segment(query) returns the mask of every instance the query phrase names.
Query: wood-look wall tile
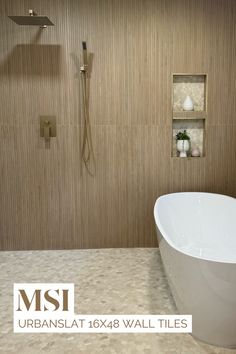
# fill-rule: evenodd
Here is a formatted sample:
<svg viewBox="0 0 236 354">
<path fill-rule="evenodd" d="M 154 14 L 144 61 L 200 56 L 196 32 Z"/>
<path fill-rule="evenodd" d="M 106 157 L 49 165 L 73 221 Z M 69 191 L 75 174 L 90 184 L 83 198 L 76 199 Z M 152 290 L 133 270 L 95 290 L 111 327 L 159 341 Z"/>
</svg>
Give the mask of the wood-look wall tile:
<svg viewBox="0 0 236 354">
<path fill-rule="evenodd" d="M 167 193 L 181 191 L 209 191 L 236 196 L 235 180 L 236 173 L 235 156 L 236 133 L 235 129 L 236 91 L 235 68 L 236 40 L 236 4 L 234 0 L 146 0 L 98 0 L 49 1 L 45 0 L 1 0 L 0 5 L 0 160 L 1 173 L 0 194 L 0 249 L 44 249 L 157 246 L 153 215 L 153 206 L 158 196 Z M 206 157 L 188 160 L 171 158 L 172 130 L 172 73 L 208 73 L 208 104 L 206 126 Z M 82 43 L 83 39 L 87 41 L 92 67 L 90 78 L 90 118 L 96 165 L 96 174 L 92 177 L 86 172 L 81 159 L 81 143 L 83 127 L 81 79 L 79 70 L 82 62 Z M 6 16 L 12 14 L 19 15 L 27 14 L 28 8 L 50 17 L 56 26 L 45 29 L 17 26 Z M 57 124 L 57 137 L 52 139 L 50 149 L 46 149 L 44 141 L 39 135 L 39 115 L 55 115 Z"/>
</svg>

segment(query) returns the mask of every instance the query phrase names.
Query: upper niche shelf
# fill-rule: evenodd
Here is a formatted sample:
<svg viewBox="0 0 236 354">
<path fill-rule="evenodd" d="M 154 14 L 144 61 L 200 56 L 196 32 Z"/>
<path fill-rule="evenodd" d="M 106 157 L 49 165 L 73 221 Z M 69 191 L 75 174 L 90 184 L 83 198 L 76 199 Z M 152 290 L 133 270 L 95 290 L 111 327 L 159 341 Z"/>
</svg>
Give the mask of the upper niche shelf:
<svg viewBox="0 0 236 354">
<path fill-rule="evenodd" d="M 206 74 L 173 74 L 173 99 L 172 101 L 173 117 L 179 118 L 179 112 L 183 113 L 182 114 L 181 118 L 185 117 L 191 119 L 194 115 L 194 118 L 204 118 L 203 115 L 206 111 Z M 186 97 L 186 96 L 190 96 L 193 102 L 194 107 L 194 111 L 183 111 L 183 103 Z M 197 115 L 200 114 L 200 116 Z"/>
<path fill-rule="evenodd" d="M 205 119 L 206 117 L 206 111 L 174 111 L 173 114 L 173 119 Z"/>
</svg>

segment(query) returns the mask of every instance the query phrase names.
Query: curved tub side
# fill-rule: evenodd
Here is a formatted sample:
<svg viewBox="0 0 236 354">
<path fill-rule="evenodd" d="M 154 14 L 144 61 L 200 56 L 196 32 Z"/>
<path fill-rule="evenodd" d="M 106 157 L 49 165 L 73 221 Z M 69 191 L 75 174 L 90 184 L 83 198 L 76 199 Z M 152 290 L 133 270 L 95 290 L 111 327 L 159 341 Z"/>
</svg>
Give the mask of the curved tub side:
<svg viewBox="0 0 236 354">
<path fill-rule="evenodd" d="M 163 195 L 157 199 L 154 208 L 154 216 L 156 224 L 161 234 L 172 247 L 179 251 L 191 256 L 224 263 L 236 263 L 236 256 L 235 252 L 236 246 L 235 229 L 236 231 L 236 199 L 227 196 L 210 193 L 185 192 Z M 225 242 L 222 243 L 222 234 L 224 237 Z"/>
<path fill-rule="evenodd" d="M 167 243 L 164 237 L 159 235 L 160 239 L 159 245 L 162 259 L 171 290 L 179 312 L 183 314 L 191 314 L 193 321 L 193 336 L 205 342 L 220 346 L 234 348 L 236 347 L 236 284 L 235 280 L 236 274 L 236 264 L 221 263 L 203 260 L 189 256 L 177 250 Z"/>
<path fill-rule="evenodd" d="M 161 241 L 163 237 L 167 238 L 167 236 L 164 231 L 161 225 L 161 223 L 158 211 L 160 201 L 162 197 L 159 197 L 155 203 L 154 208 L 154 216 L 156 229 L 157 235 L 158 244 L 160 244 Z M 168 243 L 170 243 L 170 240 L 168 240 Z M 174 247 L 174 245 L 171 246 Z"/>
</svg>

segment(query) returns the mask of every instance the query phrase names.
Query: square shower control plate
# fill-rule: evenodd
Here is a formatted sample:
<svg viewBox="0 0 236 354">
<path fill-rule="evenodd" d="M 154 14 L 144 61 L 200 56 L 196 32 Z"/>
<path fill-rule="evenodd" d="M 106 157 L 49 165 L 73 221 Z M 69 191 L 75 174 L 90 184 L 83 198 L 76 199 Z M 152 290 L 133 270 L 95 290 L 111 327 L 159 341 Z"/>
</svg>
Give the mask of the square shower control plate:
<svg viewBox="0 0 236 354">
<path fill-rule="evenodd" d="M 44 129 L 45 125 L 49 125 L 50 127 L 50 137 L 56 137 L 56 117 L 54 116 L 40 116 L 40 137 L 44 137 Z"/>
</svg>

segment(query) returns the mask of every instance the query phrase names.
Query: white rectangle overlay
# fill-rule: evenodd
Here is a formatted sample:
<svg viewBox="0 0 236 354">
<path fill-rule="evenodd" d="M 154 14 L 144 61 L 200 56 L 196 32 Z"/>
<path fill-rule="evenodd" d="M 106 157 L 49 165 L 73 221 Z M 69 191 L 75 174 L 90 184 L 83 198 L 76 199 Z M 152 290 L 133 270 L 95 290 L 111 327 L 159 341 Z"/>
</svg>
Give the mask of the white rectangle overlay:
<svg viewBox="0 0 236 354">
<path fill-rule="evenodd" d="M 14 322 L 14 332 L 19 333 L 192 333 L 192 315 L 75 315 L 62 318 L 42 318 L 37 317 L 31 318 L 26 318 L 22 319 L 18 318 Z"/>
<path fill-rule="evenodd" d="M 68 283 L 19 283 L 14 285 L 14 332 L 17 333 L 192 333 L 192 315 L 93 315 L 74 315 L 74 284 Z"/>
</svg>

